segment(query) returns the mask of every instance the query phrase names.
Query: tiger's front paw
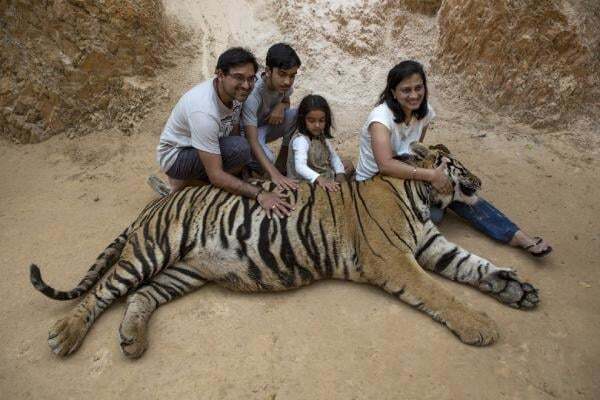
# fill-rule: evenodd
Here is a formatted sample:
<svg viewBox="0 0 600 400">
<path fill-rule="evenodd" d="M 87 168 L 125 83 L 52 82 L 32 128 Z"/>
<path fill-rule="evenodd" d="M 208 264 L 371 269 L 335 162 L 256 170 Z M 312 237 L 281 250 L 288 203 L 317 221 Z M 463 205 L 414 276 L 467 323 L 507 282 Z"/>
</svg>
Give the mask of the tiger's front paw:
<svg viewBox="0 0 600 400">
<path fill-rule="evenodd" d="M 72 353 L 79 347 L 85 336 L 89 327 L 86 323 L 83 317 L 76 315 L 72 315 L 55 322 L 49 331 L 48 342 L 51 349 L 55 354 L 62 356 L 70 355 Z"/>
<path fill-rule="evenodd" d="M 484 292 L 488 292 L 499 301 L 508 305 L 514 308 L 523 309 L 530 309 L 536 307 L 539 301 L 538 289 L 529 283 L 521 281 L 512 269 L 502 269 L 489 274 L 482 279 L 479 285 L 480 289 Z"/>
<path fill-rule="evenodd" d="M 498 329 L 496 323 L 485 314 L 477 312 L 469 312 L 458 317 L 453 321 L 446 321 L 446 325 L 463 343 L 478 346 L 486 346 L 495 343 L 499 337 Z"/>
<path fill-rule="evenodd" d="M 123 321 L 119 329 L 120 345 L 122 352 L 126 357 L 134 359 L 141 357 L 147 348 L 148 344 L 145 333 L 146 333 L 146 321 L 132 318 L 127 320 Z"/>
</svg>

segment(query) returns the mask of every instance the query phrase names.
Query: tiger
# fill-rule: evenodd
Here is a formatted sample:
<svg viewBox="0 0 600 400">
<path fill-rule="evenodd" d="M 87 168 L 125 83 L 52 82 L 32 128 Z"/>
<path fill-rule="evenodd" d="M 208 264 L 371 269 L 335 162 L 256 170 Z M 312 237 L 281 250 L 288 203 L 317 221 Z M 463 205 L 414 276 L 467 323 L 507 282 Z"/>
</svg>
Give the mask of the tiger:
<svg viewBox="0 0 600 400">
<path fill-rule="evenodd" d="M 59 291 L 44 283 L 38 266 L 30 264 L 30 281 L 36 289 L 52 299 L 61 300 L 82 299 L 65 317 L 55 322 L 49 330 L 48 343 L 52 351 L 59 356 L 66 356 L 78 349 L 92 324 L 116 299 L 128 294 L 123 318 L 119 327 L 120 349 L 127 358 L 139 358 L 148 348 L 147 325 L 152 314 L 159 306 L 212 282 L 234 291 L 249 292 L 265 292 L 295 289 L 323 279 L 338 279 L 375 285 L 445 326 L 464 343 L 479 346 L 490 345 L 499 339 L 499 330 L 494 321 L 484 313 L 474 310 L 453 296 L 431 276 L 432 272 L 454 281 L 470 285 L 514 308 L 531 309 L 539 303 L 538 290 L 531 284 L 521 280 L 513 269 L 499 267 L 447 240 L 429 218 L 431 204 L 443 208 L 453 201 L 470 202 L 482 185 L 480 179 L 473 174 L 443 145 L 429 146 L 413 142 L 411 163 L 426 168 L 435 168 L 445 160 L 453 191 L 447 194 L 438 193 L 429 183 L 378 175 L 366 181 L 342 183 L 339 192 L 329 192 L 308 183 L 285 193 L 296 209 L 286 218 L 268 218 L 255 200 L 233 194 L 212 186 L 189 187 L 151 201 L 133 222 L 101 253 L 77 286 L 70 291 Z M 273 190 L 276 184 L 266 181 L 255 181 L 266 190 Z"/>
</svg>

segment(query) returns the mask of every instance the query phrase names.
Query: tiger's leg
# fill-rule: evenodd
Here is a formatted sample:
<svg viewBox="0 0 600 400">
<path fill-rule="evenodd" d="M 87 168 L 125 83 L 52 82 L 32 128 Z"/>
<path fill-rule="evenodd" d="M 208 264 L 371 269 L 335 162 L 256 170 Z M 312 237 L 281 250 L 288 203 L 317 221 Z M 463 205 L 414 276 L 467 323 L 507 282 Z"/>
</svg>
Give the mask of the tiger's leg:
<svg viewBox="0 0 600 400">
<path fill-rule="evenodd" d="M 120 346 L 124 355 L 131 358 L 138 358 L 143 354 L 147 347 L 146 331 L 148 322 L 153 312 L 160 306 L 169 301 L 202 287 L 207 282 L 200 277 L 197 270 L 190 266 L 181 262 L 168 267 L 156 276 L 147 284 L 143 286 L 128 297 L 127 304 L 123 319 L 119 328 Z"/>
<path fill-rule="evenodd" d="M 447 278 L 463 283 L 469 284 L 489 294 L 501 302 L 515 308 L 529 309 L 535 307 L 539 303 L 538 290 L 529 283 L 521 281 L 511 268 L 499 268 L 487 260 L 469 252 L 459 246 L 448 241 L 431 222 L 427 222 L 425 235 L 416 251 L 415 256 L 420 265 Z"/>
<path fill-rule="evenodd" d="M 65 318 L 59 320 L 50 328 L 48 341 L 49 345 L 54 353 L 63 356 L 71 354 L 78 348 L 97 317 L 117 299 L 158 273 L 163 266 L 172 261 L 168 257 L 173 257 L 169 251 L 168 244 L 154 245 L 150 242 L 138 237 L 139 233 L 135 233 L 129 239 L 114 270 L 102 279 Z"/>
<path fill-rule="evenodd" d="M 406 303 L 428 314 L 435 320 L 447 326 L 463 343 L 480 346 L 490 345 L 495 342 L 499 335 L 495 322 L 483 313 L 472 310 L 453 296 L 422 269 L 411 255 L 403 254 L 391 259 L 373 261 L 369 267 L 364 266 L 364 277 Z"/>
</svg>

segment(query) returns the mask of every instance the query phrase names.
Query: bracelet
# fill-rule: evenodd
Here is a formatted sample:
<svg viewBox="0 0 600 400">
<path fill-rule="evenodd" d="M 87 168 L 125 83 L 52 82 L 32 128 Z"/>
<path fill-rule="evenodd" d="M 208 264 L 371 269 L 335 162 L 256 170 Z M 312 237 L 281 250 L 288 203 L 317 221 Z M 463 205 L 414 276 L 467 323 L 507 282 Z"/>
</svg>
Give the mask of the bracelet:
<svg viewBox="0 0 600 400">
<path fill-rule="evenodd" d="M 266 190 L 262 187 L 260 187 L 259 186 L 258 191 L 255 196 L 255 200 L 258 201 L 258 196 Z"/>
</svg>

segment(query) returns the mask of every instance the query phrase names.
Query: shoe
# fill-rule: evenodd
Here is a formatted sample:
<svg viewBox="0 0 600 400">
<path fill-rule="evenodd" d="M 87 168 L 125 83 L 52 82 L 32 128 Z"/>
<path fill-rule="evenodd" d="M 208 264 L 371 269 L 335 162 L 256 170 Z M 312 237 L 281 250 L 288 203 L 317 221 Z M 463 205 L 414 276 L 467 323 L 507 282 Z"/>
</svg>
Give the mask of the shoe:
<svg viewBox="0 0 600 400">
<path fill-rule="evenodd" d="M 535 257 L 542 257 L 547 255 L 552 252 L 553 248 L 549 245 L 544 249 L 536 252 L 531 250 L 536 246 L 537 246 L 543 242 L 543 239 L 540 237 L 533 237 L 534 243 L 530 245 L 523 248 L 525 250 Z"/>
<path fill-rule="evenodd" d="M 169 195 L 171 191 L 168 185 L 158 177 L 154 175 L 150 175 L 147 180 L 148 185 L 158 194 L 162 197 Z"/>
</svg>

